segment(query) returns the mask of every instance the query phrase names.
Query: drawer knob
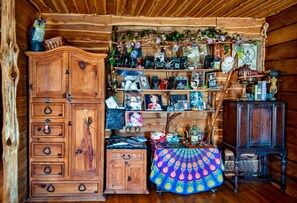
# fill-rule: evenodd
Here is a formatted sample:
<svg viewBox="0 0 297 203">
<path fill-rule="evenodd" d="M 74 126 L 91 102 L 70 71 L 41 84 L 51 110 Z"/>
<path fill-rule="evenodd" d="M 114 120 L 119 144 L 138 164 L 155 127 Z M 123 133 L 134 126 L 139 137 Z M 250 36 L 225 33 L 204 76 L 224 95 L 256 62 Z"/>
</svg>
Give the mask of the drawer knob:
<svg viewBox="0 0 297 203">
<path fill-rule="evenodd" d="M 76 154 L 81 154 L 83 151 L 84 150 L 78 149 L 77 148 Z"/>
<path fill-rule="evenodd" d="M 53 191 L 54 193 L 55 189 L 54 185 L 50 184 L 47 188 L 47 191 L 52 193 Z"/>
<path fill-rule="evenodd" d="M 51 167 L 48 165 L 46 165 L 44 169 L 44 173 L 46 174 L 50 174 L 51 172 Z"/>
<path fill-rule="evenodd" d="M 43 133 L 46 134 L 50 134 L 51 132 L 50 126 L 48 126 L 48 127 L 43 129 Z"/>
<path fill-rule="evenodd" d="M 47 114 L 51 114 L 52 113 L 52 109 L 48 106 L 46 106 L 44 110 L 44 113 Z"/>
<path fill-rule="evenodd" d="M 43 153 L 46 155 L 49 155 L 51 152 L 51 150 L 49 146 L 47 146 L 43 149 Z"/>
<path fill-rule="evenodd" d="M 131 159 L 131 155 L 129 154 L 130 155 L 123 154 L 122 157 L 123 159 L 127 160 Z"/>
<path fill-rule="evenodd" d="M 86 190 L 86 186 L 85 185 L 81 183 L 78 187 L 78 189 L 81 193 L 82 192 Z"/>
<path fill-rule="evenodd" d="M 82 61 L 79 61 L 79 66 L 81 70 L 87 69 L 86 68 L 86 64 L 87 66 L 86 62 Z"/>
</svg>

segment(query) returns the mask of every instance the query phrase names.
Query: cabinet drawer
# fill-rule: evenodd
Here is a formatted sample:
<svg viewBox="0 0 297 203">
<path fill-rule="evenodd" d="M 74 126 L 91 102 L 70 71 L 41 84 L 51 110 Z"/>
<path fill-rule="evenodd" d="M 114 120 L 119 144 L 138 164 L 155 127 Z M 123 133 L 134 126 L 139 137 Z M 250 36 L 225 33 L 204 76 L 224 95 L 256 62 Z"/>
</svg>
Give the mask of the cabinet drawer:
<svg viewBox="0 0 297 203">
<path fill-rule="evenodd" d="M 64 162 L 60 162 L 54 163 L 50 162 L 44 163 L 37 162 L 33 162 L 31 165 L 31 169 L 32 177 L 36 177 L 36 178 L 40 177 L 45 178 L 55 178 L 64 177 L 65 175 L 65 166 Z"/>
<path fill-rule="evenodd" d="M 146 159 L 146 150 L 128 150 L 108 149 L 107 152 L 107 160 L 121 160 L 138 161 L 145 161 Z"/>
<path fill-rule="evenodd" d="M 64 158 L 65 154 L 64 155 L 65 149 L 64 143 L 34 143 L 33 141 L 32 146 L 32 158 L 39 157 L 43 157 L 60 158 Z"/>
<path fill-rule="evenodd" d="M 32 118 L 56 118 L 63 119 L 65 116 L 65 107 L 64 103 L 32 103 Z"/>
<path fill-rule="evenodd" d="M 49 124 L 41 123 L 32 123 L 32 138 L 63 138 L 65 137 L 64 124 L 65 123 L 47 123 Z"/>
<path fill-rule="evenodd" d="M 84 181 L 66 182 L 36 182 L 32 181 L 32 196 L 55 196 L 72 195 L 79 196 L 83 194 L 94 194 L 98 193 L 99 190 L 100 192 L 100 186 L 99 182 L 88 182 Z"/>
</svg>

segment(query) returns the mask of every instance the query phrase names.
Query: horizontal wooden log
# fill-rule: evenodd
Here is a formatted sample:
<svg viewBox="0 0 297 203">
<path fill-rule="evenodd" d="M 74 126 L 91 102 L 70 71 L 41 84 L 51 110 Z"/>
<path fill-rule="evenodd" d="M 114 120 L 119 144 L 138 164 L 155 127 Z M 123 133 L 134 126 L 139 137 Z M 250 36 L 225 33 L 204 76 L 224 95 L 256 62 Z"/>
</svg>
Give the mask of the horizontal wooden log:
<svg viewBox="0 0 297 203">
<path fill-rule="evenodd" d="M 277 70 L 281 71 L 281 75 L 297 74 L 297 69 L 295 68 L 297 63 L 297 59 L 293 58 L 295 59 L 280 60 L 274 61 L 267 61 L 265 66 L 266 68 L 266 70 Z"/>
<path fill-rule="evenodd" d="M 292 127 L 296 126 L 297 111 L 296 113 L 296 111 L 292 111 L 288 110 L 286 112 L 286 126 L 288 127 Z"/>
<path fill-rule="evenodd" d="M 289 93 L 293 93 L 295 94 L 291 96 L 296 96 L 297 90 L 295 85 L 297 85 L 296 76 L 292 75 L 288 75 L 286 76 L 282 76 L 278 78 L 277 87 L 278 85 L 278 92 L 280 93 L 284 92 Z M 292 104 L 295 104 L 296 103 L 291 100 L 289 101 L 294 103 Z M 291 95 L 286 95 L 289 96 Z"/>
<path fill-rule="evenodd" d="M 285 27 L 272 31 L 268 33 L 268 40 L 266 43 L 266 47 L 278 44 L 283 43 L 290 41 L 296 40 L 297 38 L 297 31 L 296 33 L 297 27 L 297 23 L 295 23 L 290 25 L 289 25 Z"/>
<path fill-rule="evenodd" d="M 295 12 L 297 9 L 297 4 L 293 6 L 292 6 L 287 9 L 282 11 L 276 15 L 270 16 L 267 19 L 267 23 L 269 23 L 268 33 L 269 32 L 270 32 L 281 28 L 292 24 L 297 23 L 297 17 Z"/>
<path fill-rule="evenodd" d="M 287 127 L 286 128 L 286 143 L 289 143 L 293 145 L 297 145 L 297 141 L 296 137 L 297 131 L 297 127 L 295 126 L 289 126 Z"/>
<path fill-rule="evenodd" d="M 270 46 L 266 48 L 266 62 L 274 60 L 286 59 L 290 59 L 297 58 L 297 48 L 296 50 L 297 44 L 297 38 L 296 40 L 287 42 L 285 43 L 279 44 L 273 45 L 275 46 Z"/>
<path fill-rule="evenodd" d="M 200 26 L 216 26 L 216 18 L 185 18 L 155 17 L 148 17 L 140 16 L 136 17 L 120 16 L 112 16 L 112 20 L 111 24 L 119 26 L 120 25 L 129 25 L 136 26 L 134 25 L 145 26 L 189 26 L 193 27 Z"/>
<path fill-rule="evenodd" d="M 278 98 L 282 101 L 286 101 L 287 103 L 287 110 L 296 111 L 297 111 L 297 103 L 296 96 L 297 98 L 297 93 L 291 92 L 281 92 L 280 88 L 278 94 L 277 92 Z M 283 90 L 287 91 L 289 90 L 285 89 Z"/>
</svg>

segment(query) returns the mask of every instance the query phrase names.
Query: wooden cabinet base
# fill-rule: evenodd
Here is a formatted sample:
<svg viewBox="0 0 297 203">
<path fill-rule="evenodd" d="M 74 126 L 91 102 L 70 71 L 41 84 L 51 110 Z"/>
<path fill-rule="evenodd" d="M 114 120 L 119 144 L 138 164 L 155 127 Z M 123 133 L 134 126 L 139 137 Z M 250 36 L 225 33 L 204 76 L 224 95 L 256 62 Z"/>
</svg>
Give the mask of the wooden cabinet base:
<svg viewBox="0 0 297 203">
<path fill-rule="evenodd" d="M 81 197 L 83 196 L 77 197 L 45 197 L 41 197 L 35 198 L 37 197 L 31 198 L 29 198 L 25 201 L 28 202 L 59 202 L 63 201 L 68 202 L 73 202 L 80 201 L 78 202 L 85 201 L 106 201 L 106 199 L 105 195 L 101 196 L 92 195 L 88 195 L 88 196 Z"/>
</svg>

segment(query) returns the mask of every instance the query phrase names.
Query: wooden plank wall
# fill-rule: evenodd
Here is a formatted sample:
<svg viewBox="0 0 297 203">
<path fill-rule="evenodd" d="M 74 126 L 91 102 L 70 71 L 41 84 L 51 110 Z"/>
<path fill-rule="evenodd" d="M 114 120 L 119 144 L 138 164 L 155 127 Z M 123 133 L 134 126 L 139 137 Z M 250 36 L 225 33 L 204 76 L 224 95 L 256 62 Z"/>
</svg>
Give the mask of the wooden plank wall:
<svg viewBox="0 0 297 203">
<path fill-rule="evenodd" d="M 27 163 L 28 151 L 28 105 L 27 101 L 28 97 L 27 68 L 28 61 L 26 57 L 23 52 L 28 50 L 29 32 L 30 28 L 34 21 L 37 16 L 37 13 L 31 6 L 27 1 L 20 0 L 16 0 L 16 15 L 17 43 L 20 49 L 18 61 L 18 65 L 20 73 L 20 78 L 17 90 L 17 110 L 19 126 L 20 133 L 19 152 L 19 159 L 18 163 L 19 167 L 19 202 L 24 202 L 27 196 L 28 188 L 28 167 Z"/>
<path fill-rule="evenodd" d="M 287 192 L 296 197 L 297 197 L 297 141 L 296 137 L 297 133 L 297 124 L 296 126 L 297 118 L 297 89 L 296 91 L 297 83 L 297 40 L 297 5 L 283 11 L 276 15 L 267 18 L 267 22 L 270 24 L 268 31 L 268 41 L 266 45 L 266 69 L 277 70 L 281 70 L 281 76 L 278 81 L 278 93 L 277 98 L 281 100 L 287 101 L 286 124 L 286 136 L 287 158 Z M 279 177 L 280 165 L 279 157 L 271 157 L 272 162 L 271 165 L 271 170 Z"/>
<path fill-rule="evenodd" d="M 189 18 L 163 18 L 141 17 L 112 16 L 112 25 L 117 26 L 117 31 L 123 31 L 127 30 L 134 31 L 140 31 L 146 29 L 152 29 L 158 32 L 169 32 L 175 30 L 181 32 L 187 29 L 194 30 L 202 29 L 203 30 L 211 26 L 219 28 L 230 33 L 241 33 L 246 37 L 253 39 L 262 39 L 261 35 L 262 25 L 266 22 L 265 19 L 246 18 L 195 18 L 197 19 Z M 199 129 L 207 131 L 211 122 L 211 113 L 195 112 L 186 113 L 186 112 L 177 116 L 169 125 L 169 131 L 174 132 L 177 125 L 180 125 L 189 130 L 189 129 L 193 124 L 197 125 Z M 143 113 L 144 122 L 144 126 L 141 128 L 143 132 L 156 131 L 162 131 L 165 129 L 166 121 L 166 113 L 151 113 Z M 241 85 L 237 83 L 237 78 L 235 73 L 232 78 L 231 86 L 228 92 L 225 96 L 225 98 L 236 98 L 240 97 L 242 89 Z M 214 145 L 220 145 L 222 138 L 222 116 L 221 112 L 215 124 L 213 140 Z M 216 74 L 219 85 L 224 85 L 227 75 L 220 72 Z M 123 103 L 123 95 L 120 93 L 116 93 L 119 97 L 117 101 L 121 104 Z M 148 51 L 152 52 L 153 48 L 143 47 L 143 54 L 146 55 L 145 51 Z M 261 55 L 260 58 L 262 59 L 263 48 L 260 42 Z M 218 93 L 216 100 L 218 102 L 220 94 Z M 124 134 L 124 130 L 119 132 Z M 148 133 L 143 133 L 147 136 L 148 136 Z"/>
</svg>

